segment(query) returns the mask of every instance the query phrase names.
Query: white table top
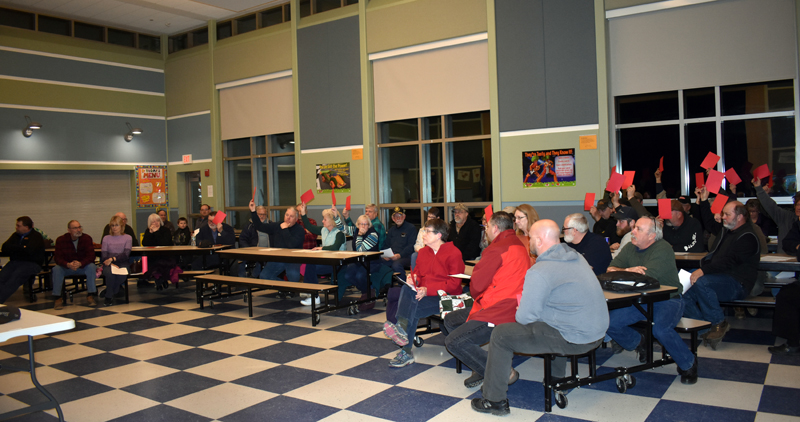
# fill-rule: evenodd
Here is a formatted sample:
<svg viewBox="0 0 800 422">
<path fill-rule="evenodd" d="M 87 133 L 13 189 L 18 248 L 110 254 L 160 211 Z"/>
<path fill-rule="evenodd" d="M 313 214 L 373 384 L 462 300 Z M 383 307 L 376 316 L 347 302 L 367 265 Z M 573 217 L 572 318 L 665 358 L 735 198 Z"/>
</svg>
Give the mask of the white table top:
<svg viewBox="0 0 800 422">
<path fill-rule="evenodd" d="M 21 319 L 4 324 L 0 324 L 0 342 L 4 342 L 12 338 L 22 336 L 34 336 L 69 330 L 75 328 L 75 320 L 33 311 L 21 309 Z"/>
</svg>

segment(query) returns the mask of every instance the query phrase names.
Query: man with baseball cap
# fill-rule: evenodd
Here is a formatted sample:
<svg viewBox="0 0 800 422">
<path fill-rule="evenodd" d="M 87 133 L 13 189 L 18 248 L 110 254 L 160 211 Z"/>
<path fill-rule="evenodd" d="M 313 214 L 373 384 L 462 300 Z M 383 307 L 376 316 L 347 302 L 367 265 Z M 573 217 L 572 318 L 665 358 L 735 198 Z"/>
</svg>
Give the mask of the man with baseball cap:
<svg viewBox="0 0 800 422">
<path fill-rule="evenodd" d="M 679 200 L 671 200 L 671 218 L 665 222 L 663 233 L 663 237 L 672 247 L 674 252 L 704 252 L 704 244 L 703 229 L 701 224 L 694 218 L 687 217 L 684 206 Z"/>
<path fill-rule="evenodd" d="M 616 235 L 622 239 L 617 243 L 610 245 L 612 257 L 615 258 L 623 247 L 631 241 L 631 231 L 638 217 L 638 215 L 632 207 L 626 206 L 619 206 L 616 211 L 615 217 L 616 219 Z"/>
<path fill-rule="evenodd" d="M 394 255 L 391 257 L 383 257 L 382 265 L 383 264 L 391 267 L 393 272 L 400 273 L 399 277 L 405 281 L 406 277 L 405 269 L 410 267 L 411 256 L 414 252 L 414 246 L 418 231 L 416 227 L 406 221 L 405 210 L 401 207 L 397 206 L 392 211 L 391 217 L 395 225 L 389 228 L 386 239 L 387 246 L 390 247 Z"/>
</svg>

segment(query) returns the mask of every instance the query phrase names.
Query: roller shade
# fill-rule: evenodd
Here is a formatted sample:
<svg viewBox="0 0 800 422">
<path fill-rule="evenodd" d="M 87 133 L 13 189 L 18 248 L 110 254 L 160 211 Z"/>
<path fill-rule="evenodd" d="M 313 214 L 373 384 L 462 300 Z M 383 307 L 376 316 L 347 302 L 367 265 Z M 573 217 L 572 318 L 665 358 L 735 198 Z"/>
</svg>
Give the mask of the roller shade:
<svg viewBox="0 0 800 422">
<path fill-rule="evenodd" d="M 247 137 L 294 132 L 292 78 L 288 76 L 228 88 L 220 89 L 220 115 L 222 139 L 233 139 Z"/>
</svg>

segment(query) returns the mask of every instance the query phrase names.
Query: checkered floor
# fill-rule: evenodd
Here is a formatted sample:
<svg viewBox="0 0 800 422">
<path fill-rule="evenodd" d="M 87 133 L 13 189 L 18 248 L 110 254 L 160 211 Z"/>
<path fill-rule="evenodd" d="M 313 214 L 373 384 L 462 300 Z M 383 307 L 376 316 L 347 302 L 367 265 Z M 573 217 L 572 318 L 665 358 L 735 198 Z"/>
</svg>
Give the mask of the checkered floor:
<svg viewBox="0 0 800 422">
<path fill-rule="evenodd" d="M 342 311 L 323 315 L 319 326 L 311 328 L 309 308 L 299 305 L 299 299 L 281 300 L 269 294 L 254 299 L 254 318 L 248 318 L 246 305 L 240 298 L 199 310 L 191 287 L 160 292 L 131 284 L 131 304 L 93 308 L 86 306 L 84 293 L 61 311 L 52 311 L 52 300 L 39 299 L 36 304 L 27 304 L 19 291 L 8 304 L 76 319 L 76 329 L 35 340 L 38 379 L 58 398 L 68 421 L 223 421 L 290 420 L 361 421 L 378 420 L 411 421 L 497 420 L 471 411 L 469 400 L 480 395 L 479 388 L 466 389 L 462 382 L 470 373 L 455 374 L 453 358 L 445 351 L 441 334 L 428 336 L 423 346 L 414 350 L 417 363 L 397 370 L 386 366 L 398 349 L 381 332 L 384 313 L 380 308 L 351 317 Z M 613 381 L 570 391 L 568 408 L 544 415 L 541 359 L 516 357 L 514 364 L 522 378 L 508 390 L 512 414 L 503 420 L 692 421 L 800 421 L 800 358 L 772 357 L 765 348 L 777 342 L 770 332 L 770 318 L 749 318 L 742 320 L 730 319 L 733 328 L 716 351 L 700 347 L 700 380 L 694 387 L 681 385 L 674 365 L 636 375 L 637 385 L 625 394 L 618 393 Z M 45 400 L 24 374 L 0 370 L 0 413 Z M 24 337 L 0 344 L 0 365 L 24 365 L 28 354 Z M 629 366 L 638 362 L 632 352 L 613 356 L 607 348 L 597 354 L 603 367 Z M 16 421 L 54 420 L 55 411 L 30 414 Z"/>
</svg>

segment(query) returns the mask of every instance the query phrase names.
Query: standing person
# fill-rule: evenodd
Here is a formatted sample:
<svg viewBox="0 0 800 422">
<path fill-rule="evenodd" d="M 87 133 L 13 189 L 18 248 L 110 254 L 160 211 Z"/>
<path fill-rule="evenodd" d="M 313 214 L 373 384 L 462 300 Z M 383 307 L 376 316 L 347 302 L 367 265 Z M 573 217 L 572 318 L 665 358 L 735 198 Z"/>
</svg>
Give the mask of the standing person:
<svg viewBox="0 0 800 422">
<path fill-rule="evenodd" d="M 168 228 L 163 225 L 163 219 L 157 214 L 151 214 L 148 218 L 148 230 L 145 231 L 142 241 L 142 246 L 173 246 L 172 234 Z M 171 276 L 173 270 L 176 266 L 175 260 L 170 257 L 163 257 L 159 256 L 152 259 L 148 268 L 149 275 L 155 278 L 157 290 L 161 290 L 166 288 Z"/>
<path fill-rule="evenodd" d="M 418 233 L 418 229 L 406 221 L 406 216 L 403 208 L 398 206 L 392 210 L 392 220 L 395 224 L 389 230 L 387 234 L 387 243 L 394 253 L 391 258 L 383 257 L 378 262 L 390 267 L 393 273 L 399 273 L 399 278 L 405 282 L 406 276 L 406 269 L 410 267 L 411 256 L 414 251 L 414 244 Z"/>
<path fill-rule="evenodd" d="M 96 257 L 92 238 L 88 235 L 83 233 L 81 224 L 76 220 L 71 220 L 68 224 L 68 232 L 56 239 L 54 258 L 55 264 L 52 271 L 53 295 L 57 297 L 53 309 L 62 309 L 64 300 L 61 296 L 65 275 L 81 275 L 86 277 L 87 299 L 89 306 L 96 306 L 95 296 L 97 295 L 96 284 L 96 266 L 94 262 Z"/>
<path fill-rule="evenodd" d="M 176 229 L 175 228 L 174 224 L 170 221 L 168 219 L 168 215 L 166 210 L 162 209 L 160 209 L 157 213 L 159 217 L 160 217 L 162 221 L 162 225 L 167 228 L 170 232 L 172 234 L 174 234 Z"/>
<path fill-rule="evenodd" d="M 0 304 L 4 303 L 9 297 L 15 293 L 19 286 L 24 284 L 35 275 L 40 272 L 45 259 L 45 251 L 44 240 L 41 234 L 34 229 L 32 219 L 26 215 L 16 219 L 15 231 L 2 246 L 2 252 L 9 256 L 9 262 L 0 269 Z"/>
<path fill-rule="evenodd" d="M 480 254 L 481 228 L 478 223 L 471 219 L 467 207 L 462 203 L 458 203 L 454 208 L 454 219 L 450 223 L 448 234 L 448 239 L 461 251 L 463 260 L 475 260 Z"/>
<path fill-rule="evenodd" d="M 306 230 L 322 238 L 322 246 L 315 247 L 311 250 L 340 251 L 344 251 L 346 246 L 346 241 L 344 233 L 337 227 L 334 221 L 334 208 L 322 210 L 323 220 L 323 227 L 321 228 L 311 223 L 306 214 L 307 208 L 306 203 L 301 203 L 297 208 L 300 213 L 302 222 Z M 329 265 L 324 265 L 306 264 L 304 280 L 306 282 L 317 283 L 319 274 L 332 274 L 334 268 Z M 311 296 L 301 301 L 302 306 L 311 306 Z M 321 299 L 317 296 L 316 305 L 321 304 Z"/>
<path fill-rule="evenodd" d="M 114 297 L 118 292 L 120 288 L 127 280 L 127 274 L 112 274 L 112 265 L 127 271 L 129 264 L 129 259 L 132 246 L 132 241 L 131 236 L 123 232 L 124 222 L 117 214 L 111 220 L 109 224 L 110 232 L 108 236 L 103 237 L 102 244 L 101 260 L 104 264 L 103 275 L 106 281 L 106 286 L 104 304 L 106 306 L 110 306 L 114 304 Z"/>
<path fill-rule="evenodd" d="M 535 255 L 530 250 L 530 242 L 529 233 L 530 229 L 535 222 L 539 221 L 539 216 L 534 207 L 527 204 L 520 204 L 513 213 L 517 237 L 528 250 L 530 258 L 530 265 L 535 264 Z"/>
</svg>

